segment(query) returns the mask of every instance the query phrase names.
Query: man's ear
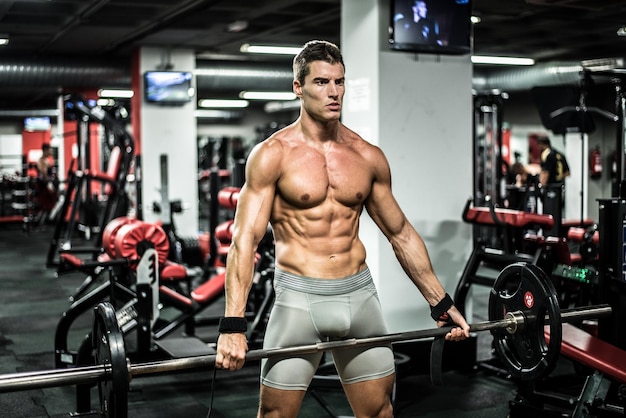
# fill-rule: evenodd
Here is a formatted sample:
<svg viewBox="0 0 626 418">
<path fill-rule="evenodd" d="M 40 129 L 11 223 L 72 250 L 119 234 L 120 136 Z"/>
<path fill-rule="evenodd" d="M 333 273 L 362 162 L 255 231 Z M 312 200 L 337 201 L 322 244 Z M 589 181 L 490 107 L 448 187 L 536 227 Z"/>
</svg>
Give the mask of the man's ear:
<svg viewBox="0 0 626 418">
<path fill-rule="evenodd" d="M 299 81 L 300 80 L 294 80 L 293 83 L 293 91 L 295 95 L 299 98 L 303 97 L 302 96 L 302 87 Z"/>
</svg>

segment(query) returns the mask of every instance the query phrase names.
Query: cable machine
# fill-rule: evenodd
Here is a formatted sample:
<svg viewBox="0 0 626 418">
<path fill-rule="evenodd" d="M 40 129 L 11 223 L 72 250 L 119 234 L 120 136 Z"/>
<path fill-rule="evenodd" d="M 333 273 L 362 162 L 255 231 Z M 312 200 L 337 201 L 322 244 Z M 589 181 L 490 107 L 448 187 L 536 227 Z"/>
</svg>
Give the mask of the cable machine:
<svg viewBox="0 0 626 418">
<path fill-rule="evenodd" d="M 503 206 L 505 198 L 505 163 L 502 157 L 502 138 L 503 102 L 507 97 L 506 93 L 494 92 L 487 93 L 475 93 L 474 98 L 473 141 L 473 205 L 479 207 L 487 207 L 491 205 Z M 498 238 L 492 228 L 485 228 L 474 224 L 474 243 L 481 242 L 487 242 L 491 245 L 499 247 Z"/>
</svg>

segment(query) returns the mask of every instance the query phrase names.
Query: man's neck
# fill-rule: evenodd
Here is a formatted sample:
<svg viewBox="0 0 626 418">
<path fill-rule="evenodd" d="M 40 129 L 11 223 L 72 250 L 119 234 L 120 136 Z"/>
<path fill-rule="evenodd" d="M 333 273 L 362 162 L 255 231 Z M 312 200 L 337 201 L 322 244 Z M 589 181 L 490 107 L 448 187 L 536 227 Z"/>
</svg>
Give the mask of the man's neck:
<svg viewBox="0 0 626 418">
<path fill-rule="evenodd" d="M 320 142 L 333 141 L 337 139 L 339 130 L 341 124 L 339 120 L 321 121 L 314 119 L 304 112 L 299 118 L 302 131 L 304 138 L 308 140 L 318 141 Z"/>
</svg>

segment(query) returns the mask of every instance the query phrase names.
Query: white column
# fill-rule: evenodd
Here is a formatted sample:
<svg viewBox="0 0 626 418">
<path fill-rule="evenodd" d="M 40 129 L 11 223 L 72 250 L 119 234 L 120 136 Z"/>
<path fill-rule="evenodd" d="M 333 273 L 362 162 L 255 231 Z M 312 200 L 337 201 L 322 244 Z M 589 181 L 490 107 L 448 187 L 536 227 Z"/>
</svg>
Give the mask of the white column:
<svg viewBox="0 0 626 418">
<path fill-rule="evenodd" d="M 142 195 L 145 220 L 151 222 L 159 219 L 159 215 L 152 212 L 152 202 L 161 201 L 160 190 L 161 183 L 160 170 L 160 154 L 168 155 L 168 170 L 169 196 L 170 200 L 181 199 L 186 208 L 182 214 L 176 215 L 174 220 L 179 233 L 184 236 L 196 236 L 198 232 L 197 126 L 194 114 L 195 100 L 183 105 L 173 106 L 164 106 L 147 103 L 142 99 L 141 113 Z M 175 71 L 193 71 L 195 67 L 195 57 L 192 50 L 173 50 L 165 52 L 159 48 L 142 48 L 140 54 L 140 70 L 141 74 L 147 71 L 157 70 L 162 63 L 163 55 L 167 55 Z"/>
<path fill-rule="evenodd" d="M 408 218 L 425 240 L 434 268 L 449 294 L 453 294 L 471 250 L 471 228 L 462 222 L 461 215 L 466 200 L 472 192 L 472 65 L 469 56 L 439 56 L 392 51 L 388 47 L 387 39 L 389 16 L 388 0 L 342 0 L 341 47 L 346 67 L 347 89 L 342 122 L 385 151 L 391 167 L 394 193 Z M 425 300 L 406 276 L 396 259 L 387 240 L 364 212 L 361 235 L 368 251 L 368 262 L 376 281 L 386 319 L 392 332 L 433 326 Z"/>
</svg>

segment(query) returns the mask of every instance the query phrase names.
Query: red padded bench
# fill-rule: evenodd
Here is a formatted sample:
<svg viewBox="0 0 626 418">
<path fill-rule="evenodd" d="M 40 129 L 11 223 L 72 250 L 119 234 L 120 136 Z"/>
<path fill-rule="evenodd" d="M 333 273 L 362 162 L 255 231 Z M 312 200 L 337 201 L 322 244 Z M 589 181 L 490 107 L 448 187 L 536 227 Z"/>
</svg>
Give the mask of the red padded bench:
<svg viewBox="0 0 626 418">
<path fill-rule="evenodd" d="M 241 188 L 237 187 L 230 186 L 222 189 L 218 192 L 218 201 L 220 206 L 227 209 L 235 210 L 237 205 Z"/>
<path fill-rule="evenodd" d="M 595 225 L 595 221 L 592 219 L 564 219 L 560 222 L 565 231 L 569 231 L 570 228 L 581 228 L 583 229 L 591 227 Z"/>
<path fill-rule="evenodd" d="M 511 227 L 522 228 L 534 225 L 542 226 L 542 228 L 549 229 L 555 224 L 552 215 L 531 213 L 517 210 L 498 208 L 493 209 L 499 222 Z M 467 209 L 462 217 L 466 222 L 471 223 L 487 225 L 496 225 L 492 216 L 491 209 L 487 207 L 473 207 Z"/>
<path fill-rule="evenodd" d="M 562 336 L 561 353 L 566 356 L 582 364 L 597 370 L 614 379 L 626 384 L 626 351 L 621 349 L 594 336 L 583 330 L 568 323 L 563 323 L 562 328 Z M 545 336 L 547 341 L 549 341 L 549 331 L 546 326 Z"/>
<path fill-rule="evenodd" d="M 0 217 L 0 223 L 17 223 L 24 222 L 25 218 L 25 216 L 21 215 L 11 215 L 9 216 L 4 216 Z"/>
</svg>

